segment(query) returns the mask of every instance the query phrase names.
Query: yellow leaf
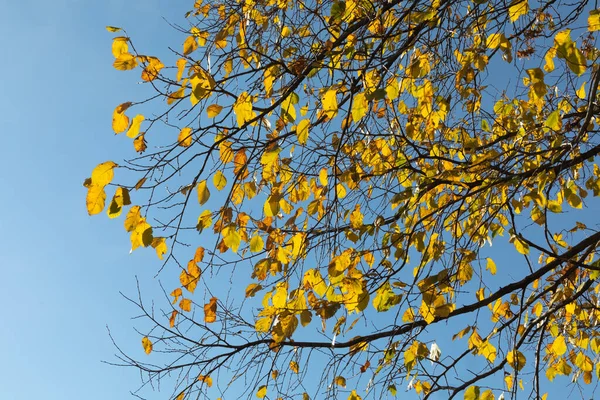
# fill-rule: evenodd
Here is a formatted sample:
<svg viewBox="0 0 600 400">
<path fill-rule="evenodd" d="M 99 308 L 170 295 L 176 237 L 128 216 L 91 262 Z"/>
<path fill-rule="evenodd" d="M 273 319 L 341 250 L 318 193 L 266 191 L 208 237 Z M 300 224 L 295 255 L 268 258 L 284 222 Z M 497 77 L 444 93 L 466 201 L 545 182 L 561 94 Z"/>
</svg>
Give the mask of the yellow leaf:
<svg viewBox="0 0 600 400">
<path fill-rule="evenodd" d="M 245 296 L 246 298 L 250 297 L 254 297 L 255 294 L 263 288 L 262 285 L 254 283 L 253 283 L 249 285 L 248 285 L 245 291 Z"/>
<path fill-rule="evenodd" d="M 122 28 L 120 28 L 112 26 L 106 26 L 106 30 L 110 32 L 113 32 L 114 33 L 122 30 Z"/>
<path fill-rule="evenodd" d="M 338 104 L 336 96 L 336 89 L 330 89 L 325 92 L 322 98 L 322 104 L 323 110 L 329 119 L 334 118 L 337 114 L 338 108 Z"/>
<path fill-rule="evenodd" d="M 264 246 L 264 242 L 261 236 L 259 235 L 254 235 L 250 241 L 250 251 L 254 253 L 263 251 Z"/>
<path fill-rule="evenodd" d="M 208 303 L 204 305 L 204 321 L 207 323 L 213 323 L 216 321 L 217 299 L 216 297 L 212 297 Z"/>
<path fill-rule="evenodd" d="M 279 147 L 274 149 L 266 151 L 262 154 L 260 162 L 263 165 L 269 165 L 275 163 L 278 158 L 279 153 L 281 152 L 281 147 L 280 149 Z"/>
<path fill-rule="evenodd" d="M 508 11 L 511 22 L 515 22 L 519 17 L 525 14 L 529 11 L 529 7 L 528 0 L 513 0 L 513 1 L 510 6 Z"/>
<path fill-rule="evenodd" d="M 308 119 L 302 119 L 298 124 L 296 129 L 296 133 L 298 138 L 298 142 L 303 145 L 307 143 L 307 141 L 309 133 L 310 120 Z"/>
<path fill-rule="evenodd" d="M 566 353 L 567 349 L 567 348 L 564 336 L 560 335 L 558 336 L 557 336 L 552 344 L 551 349 L 554 354 L 558 356 L 561 356 Z"/>
<path fill-rule="evenodd" d="M 281 117 L 283 121 L 288 122 L 294 122 L 297 116 L 296 111 L 294 106 L 295 102 L 294 96 L 290 95 L 281 103 Z"/>
<path fill-rule="evenodd" d="M 121 54 L 128 53 L 128 38 L 126 37 L 116 37 L 113 39 L 112 48 L 112 53 L 115 58 L 118 58 Z"/>
<path fill-rule="evenodd" d="M 177 74 L 176 79 L 178 83 L 182 78 L 185 68 L 187 61 L 185 58 L 181 58 L 176 61 L 177 68 Z"/>
<path fill-rule="evenodd" d="M 207 187 L 206 182 L 206 180 L 202 180 L 204 181 L 199 182 L 197 186 L 198 198 L 199 204 L 202 205 L 206 203 L 210 197 L 210 192 Z"/>
<path fill-rule="evenodd" d="M 559 131 L 562 127 L 562 121 L 560 115 L 560 110 L 556 110 L 549 114 L 549 115 L 545 122 L 544 126 L 545 126 L 555 131 Z"/>
<path fill-rule="evenodd" d="M 147 145 L 146 143 L 144 134 L 142 134 L 135 138 L 133 143 L 135 151 L 138 152 L 142 153 L 147 149 Z M 140 188 L 135 188 L 138 189 Z"/>
<path fill-rule="evenodd" d="M 245 125 L 249 121 L 253 120 L 256 116 L 256 114 L 253 110 L 252 101 L 252 97 L 246 92 L 242 92 L 238 97 L 233 107 L 234 112 L 236 115 L 238 126 L 241 127 Z"/>
<path fill-rule="evenodd" d="M 122 53 L 117 57 L 113 63 L 113 67 L 118 70 L 129 70 L 133 69 L 137 66 L 137 62 L 136 57 L 129 53 Z"/>
<path fill-rule="evenodd" d="M 109 218 L 117 218 L 121 213 L 123 205 L 124 206 L 131 204 L 129 192 L 126 188 L 119 187 L 116 191 L 110 204 L 107 210 L 107 215 L 108 213 Z"/>
<path fill-rule="evenodd" d="M 345 198 L 347 194 L 346 189 L 344 185 L 340 183 L 339 182 L 336 186 L 336 194 L 339 199 L 341 199 Z"/>
<path fill-rule="evenodd" d="M 205 70 L 200 68 L 196 68 L 195 73 L 190 79 L 192 90 L 190 98 L 192 105 L 196 105 L 200 100 L 208 98 L 212 95 L 213 90 L 216 85 L 214 78 Z"/>
<path fill-rule="evenodd" d="M 188 55 L 194 51 L 198 48 L 198 45 L 195 37 L 193 36 L 188 36 L 184 42 L 183 45 L 183 53 L 184 55 Z"/>
<path fill-rule="evenodd" d="M 514 245 L 516 249 L 520 254 L 527 255 L 529 252 L 529 245 L 526 243 L 522 241 L 517 238 L 515 238 L 513 242 Z"/>
<path fill-rule="evenodd" d="M 290 361 L 289 365 L 291 370 L 296 374 L 300 373 L 299 372 L 299 366 L 296 361 Z"/>
<path fill-rule="evenodd" d="M 322 168 L 319 173 L 319 181 L 322 186 L 327 186 L 328 184 L 328 172 L 326 168 Z"/>
<path fill-rule="evenodd" d="M 89 215 L 94 215 L 100 213 L 104 209 L 106 197 L 103 186 L 96 185 L 92 185 L 88 187 L 86 199 L 86 204 L 87 210 Z"/>
<path fill-rule="evenodd" d="M 168 248 L 166 244 L 166 238 L 162 237 L 154 237 L 152 241 L 151 245 L 155 250 L 158 257 L 158 258 L 162 260 L 164 255 L 168 252 Z"/>
<path fill-rule="evenodd" d="M 222 233 L 224 242 L 226 246 L 230 248 L 236 254 L 241 242 L 241 235 L 237 231 L 235 225 L 230 225 L 223 229 Z"/>
<path fill-rule="evenodd" d="M 211 212 L 208 210 L 204 210 L 200 215 L 198 219 L 198 223 L 196 228 L 200 231 L 211 226 L 212 225 L 212 221 Z"/>
<path fill-rule="evenodd" d="M 584 100 L 586 97 L 586 92 L 585 87 L 587 82 L 584 81 L 581 86 L 576 92 L 577 97 L 580 99 Z"/>
<path fill-rule="evenodd" d="M 216 188 L 220 191 L 221 190 L 226 186 L 227 182 L 227 180 L 224 175 L 221 171 L 218 171 L 214 174 L 213 179 L 213 183 Z"/>
<path fill-rule="evenodd" d="M 144 218 L 141 218 L 139 222 L 134 229 L 131 234 L 130 238 L 132 246 L 131 250 L 134 250 L 141 246 L 145 247 L 150 246 L 153 240 L 152 228 L 145 220 Z"/>
<path fill-rule="evenodd" d="M 126 102 L 116 107 L 113 113 L 112 126 L 113 130 L 116 134 L 123 132 L 128 128 L 129 124 L 129 118 L 123 113 L 133 104 L 130 102 Z"/>
<path fill-rule="evenodd" d="M 141 124 L 144 120 L 145 119 L 143 115 L 139 114 L 134 117 L 134 118 L 132 122 L 127 131 L 126 135 L 131 138 L 136 138 L 139 134 Z"/>
<path fill-rule="evenodd" d="M 192 133 L 192 129 L 188 127 L 184 127 L 186 128 L 182 128 L 179 134 L 178 138 L 179 146 L 185 147 L 189 147 L 192 143 L 193 136 Z"/>
<path fill-rule="evenodd" d="M 260 386 L 256 394 L 256 397 L 260 399 L 262 399 L 266 396 L 267 390 L 267 389 L 266 385 L 262 385 L 264 386 Z"/>
<path fill-rule="evenodd" d="M 600 30 L 600 10 L 596 9 L 590 11 L 589 14 L 587 22 L 588 22 L 588 30 L 591 32 Z"/>
<path fill-rule="evenodd" d="M 189 312 L 191 311 L 192 301 L 189 299 L 182 299 L 179 304 L 180 308 L 184 311 Z"/>
<path fill-rule="evenodd" d="M 143 339 L 142 337 L 142 345 L 146 354 L 150 354 L 151 353 L 153 348 L 153 344 L 152 343 L 148 337 L 144 337 Z"/>
<path fill-rule="evenodd" d="M 345 378 L 341 376 L 337 376 L 334 381 L 336 385 L 340 386 L 345 388 L 346 386 L 346 380 Z"/>
<path fill-rule="evenodd" d="M 352 100 L 352 118 L 354 122 L 358 122 L 367 114 L 368 110 L 368 102 L 364 93 L 362 92 L 356 94 Z"/>
<path fill-rule="evenodd" d="M 91 179 L 92 185 L 103 187 L 109 184 L 112 180 L 114 176 L 113 169 L 119 165 L 111 161 L 107 161 L 96 166 L 92 172 Z"/>
<path fill-rule="evenodd" d="M 140 212 L 141 207 L 139 206 L 133 206 L 129 211 L 124 222 L 124 225 L 127 232 L 132 232 L 137 226 L 141 221 L 142 219 Z"/>
<path fill-rule="evenodd" d="M 213 104 L 207 107 L 207 114 L 209 118 L 213 118 L 215 117 L 222 111 L 223 107 L 217 104 Z"/>
<path fill-rule="evenodd" d="M 148 62 L 141 75 L 142 80 L 148 82 L 152 81 L 157 78 L 160 72 L 164 67 L 164 65 L 158 58 L 154 57 L 150 57 Z"/>
<path fill-rule="evenodd" d="M 480 392 L 480 388 L 477 386 L 475 386 L 474 385 L 467 388 L 464 393 L 464 400 L 479 400 Z"/>
<path fill-rule="evenodd" d="M 353 389 L 349 396 L 347 400 L 362 400 L 362 398 L 357 394 L 358 393 L 354 390 Z"/>
<path fill-rule="evenodd" d="M 487 261 L 486 270 L 489 270 L 492 275 L 495 275 L 497 270 L 496 266 L 494 262 L 491 258 L 487 258 Z"/>
<path fill-rule="evenodd" d="M 508 353 L 506 359 L 509 365 L 514 369 L 518 371 L 519 371 L 524 367 L 526 363 L 526 359 L 524 355 L 519 351 L 517 350 L 513 350 L 509 352 Z"/>
<path fill-rule="evenodd" d="M 198 380 L 204 383 L 209 387 L 211 387 L 213 382 L 211 377 L 209 376 L 199 375 L 198 378 Z"/>
<path fill-rule="evenodd" d="M 490 390 L 488 389 L 480 395 L 479 400 L 495 400 L 494 394 L 493 394 L 492 390 Z"/>
</svg>

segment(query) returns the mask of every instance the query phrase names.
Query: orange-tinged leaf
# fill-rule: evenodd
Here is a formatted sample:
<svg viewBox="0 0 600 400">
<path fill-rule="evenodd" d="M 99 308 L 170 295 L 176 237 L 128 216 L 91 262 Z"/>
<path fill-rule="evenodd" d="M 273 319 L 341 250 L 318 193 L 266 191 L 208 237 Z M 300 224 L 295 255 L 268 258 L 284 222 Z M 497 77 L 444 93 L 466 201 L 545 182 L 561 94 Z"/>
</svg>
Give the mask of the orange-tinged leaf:
<svg viewBox="0 0 600 400">
<path fill-rule="evenodd" d="M 341 376 L 337 376 L 334 381 L 336 385 L 340 386 L 345 388 L 346 386 L 346 380 L 345 378 Z"/>
<path fill-rule="evenodd" d="M 192 301 L 189 299 L 182 299 L 179 304 L 180 307 L 183 311 L 190 312 L 191 310 Z"/>
<path fill-rule="evenodd" d="M 198 198 L 199 204 L 202 205 L 206 203 L 210 197 L 210 192 L 207 187 L 206 180 L 202 180 L 204 181 L 199 182 L 197 186 Z"/>
<path fill-rule="evenodd" d="M 142 134 L 135 138 L 133 143 L 134 147 L 135 152 L 143 153 L 147 148 L 147 144 L 145 140 L 144 134 Z"/>
<path fill-rule="evenodd" d="M 118 70 L 129 70 L 133 69 L 137 66 L 137 62 L 136 57 L 129 53 L 122 53 L 117 57 L 113 63 L 113 67 Z"/>
<path fill-rule="evenodd" d="M 262 285 L 254 283 L 253 283 L 249 285 L 248 285 L 245 291 L 245 298 L 252 297 L 259 291 L 263 288 Z"/>
<path fill-rule="evenodd" d="M 150 354 L 152 352 L 153 346 L 152 342 L 151 341 L 148 337 L 144 337 L 143 339 L 142 337 L 142 345 L 146 354 Z"/>
<path fill-rule="evenodd" d="M 156 57 L 151 57 L 148 62 L 141 75 L 142 80 L 148 82 L 152 81 L 157 78 L 160 72 L 164 68 L 164 64 Z"/>
<path fill-rule="evenodd" d="M 227 184 L 227 180 L 223 173 L 220 171 L 216 171 L 216 172 L 213 177 L 213 183 L 216 188 L 220 191 L 220 190 L 224 189 Z"/>
<path fill-rule="evenodd" d="M 213 323 L 216 321 L 217 299 L 216 297 L 212 297 L 208 303 L 204 305 L 204 321 L 207 323 Z"/>
<path fill-rule="evenodd" d="M 213 383 L 213 381 L 211 377 L 209 376 L 199 375 L 198 378 L 198 380 L 204 383 L 209 387 L 211 387 Z"/>
<path fill-rule="evenodd" d="M 89 215 L 94 215 L 99 213 L 103 210 L 105 206 L 106 194 L 103 186 L 96 185 L 92 185 L 88 187 L 86 199 L 86 204 L 87 210 Z"/>
<path fill-rule="evenodd" d="M 177 310 L 173 310 L 169 319 L 169 323 L 171 328 L 172 328 L 175 326 L 176 322 L 176 316 L 178 315 L 178 311 Z"/>
<path fill-rule="evenodd" d="M 188 127 L 184 127 L 186 128 L 182 128 L 179 134 L 178 138 L 179 146 L 185 147 L 189 147 L 192 143 L 193 138 L 192 129 Z"/>
<path fill-rule="evenodd" d="M 207 114 L 209 118 L 213 118 L 215 117 L 222 111 L 223 107 L 217 104 L 213 104 L 207 107 Z"/>
</svg>

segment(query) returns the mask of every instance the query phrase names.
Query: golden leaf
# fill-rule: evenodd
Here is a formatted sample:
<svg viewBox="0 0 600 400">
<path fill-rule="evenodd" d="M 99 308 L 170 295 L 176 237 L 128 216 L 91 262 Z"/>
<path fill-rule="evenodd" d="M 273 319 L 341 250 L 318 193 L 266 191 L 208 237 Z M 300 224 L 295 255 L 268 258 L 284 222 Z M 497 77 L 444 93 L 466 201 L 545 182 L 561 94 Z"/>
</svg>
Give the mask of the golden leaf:
<svg viewBox="0 0 600 400">
<path fill-rule="evenodd" d="M 213 104 L 207 107 L 207 114 L 209 118 L 213 118 L 215 117 L 222 111 L 223 107 L 217 104 Z"/>
<path fill-rule="evenodd" d="M 137 62 L 136 57 L 129 53 L 120 53 L 113 63 L 113 67 L 118 70 L 129 70 L 133 69 L 137 66 Z"/>
<path fill-rule="evenodd" d="M 184 127 L 186 128 L 182 128 L 179 134 L 178 139 L 179 146 L 185 147 L 189 147 L 192 143 L 193 138 L 192 129 L 188 127 Z"/>
<path fill-rule="evenodd" d="M 198 198 L 199 204 L 202 205 L 206 203 L 210 197 L 210 192 L 207 187 L 206 180 L 202 180 L 204 181 L 199 182 L 197 186 Z"/>
<path fill-rule="evenodd" d="M 212 297 L 208 303 L 204 305 L 204 321 L 207 323 L 213 323 L 216 321 L 217 299 L 216 297 Z"/>
<path fill-rule="evenodd" d="M 153 344 L 152 343 L 148 337 L 144 337 L 143 339 L 142 337 L 142 345 L 146 354 L 150 354 L 151 353 L 153 348 Z"/>
</svg>

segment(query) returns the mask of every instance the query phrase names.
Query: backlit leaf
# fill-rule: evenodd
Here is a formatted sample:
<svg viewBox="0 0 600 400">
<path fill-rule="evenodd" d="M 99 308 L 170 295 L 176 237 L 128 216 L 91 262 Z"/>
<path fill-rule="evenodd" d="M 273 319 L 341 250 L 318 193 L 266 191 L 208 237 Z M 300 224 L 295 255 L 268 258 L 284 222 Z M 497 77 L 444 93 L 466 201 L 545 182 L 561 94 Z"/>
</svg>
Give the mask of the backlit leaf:
<svg viewBox="0 0 600 400">
<path fill-rule="evenodd" d="M 213 118 L 215 117 L 222 111 L 223 107 L 217 104 L 213 104 L 207 107 L 207 114 L 209 118 Z"/>
<path fill-rule="evenodd" d="M 296 129 L 296 133 L 298 138 L 298 142 L 301 144 L 306 144 L 308 139 L 309 132 L 310 120 L 308 119 L 302 119 L 298 124 Z"/>
<path fill-rule="evenodd" d="M 185 147 L 189 147 L 192 143 L 193 137 L 192 133 L 192 129 L 188 127 L 184 127 L 186 128 L 182 128 L 179 134 L 178 139 L 179 146 Z"/>
<path fill-rule="evenodd" d="M 198 200 L 200 205 L 202 205 L 206 203 L 210 197 L 210 192 L 207 187 L 206 180 L 202 180 L 204 181 L 199 182 L 197 186 Z"/>
<path fill-rule="evenodd" d="M 118 70 L 129 70 L 134 69 L 137 65 L 137 61 L 135 56 L 129 53 L 120 53 L 113 63 L 114 68 Z"/>
<path fill-rule="evenodd" d="M 227 185 L 227 180 L 224 175 L 221 171 L 216 171 L 216 172 L 213 176 L 213 183 L 216 188 L 220 191 L 221 190 Z"/>
<path fill-rule="evenodd" d="M 216 321 L 217 299 L 216 297 L 212 297 L 208 303 L 204 305 L 204 321 L 207 323 L 213 323 Z"/>
<path fill-rule="evenodd" d="M 152 352 L 153 346 L 152 342 L 151 341 L 148 337 L 143 337 L 142 340 L 142 345 L 146 354 L 150 354 Z"/>
</svg>

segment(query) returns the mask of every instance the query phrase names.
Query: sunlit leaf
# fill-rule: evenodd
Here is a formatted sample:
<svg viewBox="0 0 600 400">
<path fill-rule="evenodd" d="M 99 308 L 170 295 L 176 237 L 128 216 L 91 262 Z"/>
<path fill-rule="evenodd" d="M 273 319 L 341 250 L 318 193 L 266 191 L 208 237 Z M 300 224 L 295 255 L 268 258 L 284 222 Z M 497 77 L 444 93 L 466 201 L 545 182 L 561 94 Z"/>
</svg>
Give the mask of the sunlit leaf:
<svg viewBox="0 0 600 400">
<path fill-rule="evenodd" d="M 151 353 L 153 349 L 153 345 L 151 341 L 148 337 L 143 337 L 142 340 L 142 345 L 146 354 L 150 354 Z"/>
</svg>

